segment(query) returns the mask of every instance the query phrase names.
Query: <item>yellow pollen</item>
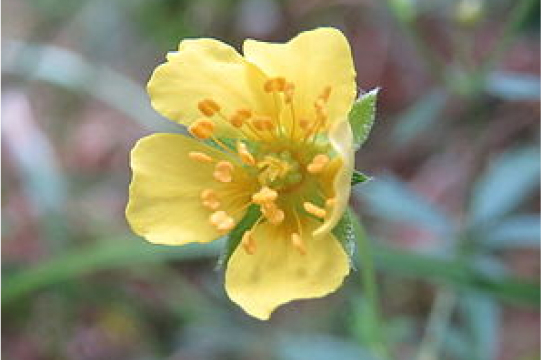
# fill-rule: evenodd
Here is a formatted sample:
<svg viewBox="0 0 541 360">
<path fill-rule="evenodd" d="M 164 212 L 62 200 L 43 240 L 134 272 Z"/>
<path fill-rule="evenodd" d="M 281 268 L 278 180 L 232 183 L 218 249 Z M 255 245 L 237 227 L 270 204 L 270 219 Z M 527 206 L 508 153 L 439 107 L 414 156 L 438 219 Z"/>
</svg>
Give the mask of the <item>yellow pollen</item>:
<svg viewBox="0 0 541 360">
<path fill-rule="evenodd" d="M 232 181 L 232 173 L 234 169 L 234 167 L 230 162 L 226 161 L 221 161 L 216 164 L 215 169 L 213 175 L 215 179 L 221 182 L 228 183 Z"/>
<path fill-rule="evenodd" d="M 319 218 L 324 218 L 326 215 L 326 211 L 323 209 L 317 206 L 312 203 L 308 202 L 304 202 L 303 205 L 304 209 L 309 213 Z"/>
<path fill-rule="evenodd" d="M 291 239 L 292 245 L 302 254 L 300 255 L 305 255 L 306 253 L 306 247 L 302 238 L 298 233 L 292 233 L 291 235 Z"/>
<path fill-rule="evenodd" d="M 212 121 L 205 119 L 199 119 L 193 123 L 188 127 L 188 131 L 195 137 L 199 139 L 207 139 L 211 137 L 214 131 L 215 127 L 214 123 Z"/>
<path fill-rule="evenodd" d="M 274 202 L 265 202 L 261 207 L 262 212 L 263 214 L 267 219 L 270 223 L 275 225 L 279 224 L 283 221 L 285 217 L 285 212 L 280 209 L 277 206 Z"/>
<path fill-rule="evenodd" d="M 323 170 L 330 160 L 328 156 L 324 154 L 319 154 L 314 157 L 312 161 L 307 167 L 307 171 L 312 174 L 316 174 L 322 172 Z"/>
<path fill-rule="evenodd" d="M 206 116 L 212 116 L 216 113 L 220 111 L 220 106 L 214 101 L 210 99 L 204 99 L 198 103 L 198 109 Z"/>
<path fill-rule="evenodd" d="M 237 151 L 239 155 L 239 156 L 244 163 L 250 165 L 255 165 L 256 162 L 254 158 L 247 148 L 246 144 L 242 142 L 238 142 L 237 145 Z"/>
<path fill-rule="evenodd" d="M 250 230 L 246 230 L 242 237 L 241 243 L 243 247 L 247 254 L 252 255 L 255 253 L 256 249 L 256 244 L 254 239 Z"/>
<path fill-rule="evenodd" d="M 274 92 L 283 91 L 284 90 L 286 86 L 286 82 L 285 78 L 281 77 L 275 77 L 277 78 L 272 78 L 266 81 L 264 85 L 264 91 L 270 93 L 270 92 Z"/>
<path fill-rule="evenodd" d="M 263 186 L 259 192 L 252 195 L 252 201 L 257 204 L 261 205 L 274 202 L 277 198 L 278 197 L 278 193 L 274 190 L 266 186 Z"/>
<path fill-rule="evenodd" d="M 260 116 L 255 116 L 252 121 L 252 123 L 256 129 L 260 131 L 267 130 L 272 130 L 274 127 L 272 120 L 269 116 L 264 116 L 258 115 Z"/>
<path fill-rule="evenodd" d="M 232 229 L 235 225 L 234 219 L 227 214 L 227 212 L 223 211 L 217 211 L 213 213 L 212 213 L 209 218 L 209 222 L 216 227 L 216 229 L 220 232 L 226 232 Z"/>
<path fill-rule="evenodd" d="M 203 206 L 211 210 L 217 210 L 220 206 L 220 202 L 217 195 L 215 191 L 211 189 L 206 189 L 201 192 L 200 196 Z"/>
</svg>

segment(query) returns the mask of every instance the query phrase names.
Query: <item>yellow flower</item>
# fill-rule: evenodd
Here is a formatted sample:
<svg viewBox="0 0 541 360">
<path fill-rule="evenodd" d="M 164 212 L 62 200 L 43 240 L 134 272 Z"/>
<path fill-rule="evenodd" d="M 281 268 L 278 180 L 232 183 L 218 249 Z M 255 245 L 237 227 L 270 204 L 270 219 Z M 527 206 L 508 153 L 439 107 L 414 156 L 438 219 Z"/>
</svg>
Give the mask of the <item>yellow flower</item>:
<svg viewBox="0 0 541 360">
<path fill-rule="evenodd" d="M 192 137 L 176 134 L 154 134 L 138 141 L 131 153 L 132 180 L 126 214 L 132 229 L 152 243 L 178 245 L 194 242 L 206 243 L 223 236 L 235 227 L 253 203 L 259 206 L 262 215 L 247 232 L 226 263 L 225 286 L 228 296 L 249 314 L 260 319 L 267 319 L 277 306 L 296 299 L 321 297 L 335 290 L 349 271 L 348 257 L 331 231 L 341 217 L 349 199 L 354 150 L 347 115 L 356 96 L 355 71 L 348 42 L 340 31 L 329 27 L 301 33 L 285 45 L 246 40 L 243 46 L 244 58 L 228 45 L 213 39 L 194 39 L 181 41 L 178 51 L 167 54 L 167 61 L 155 70 L 147 86 L 153 107 L 164 116 L 186 126 Z"/>
</svg>

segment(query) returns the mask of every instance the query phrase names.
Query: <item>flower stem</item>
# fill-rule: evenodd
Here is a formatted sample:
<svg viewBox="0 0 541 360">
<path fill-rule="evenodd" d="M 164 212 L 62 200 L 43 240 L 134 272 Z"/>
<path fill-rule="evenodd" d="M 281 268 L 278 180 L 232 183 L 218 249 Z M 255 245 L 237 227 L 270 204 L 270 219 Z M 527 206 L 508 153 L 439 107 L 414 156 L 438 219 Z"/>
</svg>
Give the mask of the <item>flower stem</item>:
<svg viewBox="0 0 541 360">
<path fill-rule="evenodd" d="M 358 260 L 361 272 L 361 277 L 362 285 L 371 317 L 371 319 L 367 319 L 371 324 L 373 339 L 372 347 L 374 352 L 383 359 L 391 359 L 387 348 L 382 329 L 382 324 L 379 295 L 378 291 L 372 250 L 364 229 L 353 210 L 349 207 L 347 214 L 351 222 L 353 232 L 358 248 Z"/>
</svg>

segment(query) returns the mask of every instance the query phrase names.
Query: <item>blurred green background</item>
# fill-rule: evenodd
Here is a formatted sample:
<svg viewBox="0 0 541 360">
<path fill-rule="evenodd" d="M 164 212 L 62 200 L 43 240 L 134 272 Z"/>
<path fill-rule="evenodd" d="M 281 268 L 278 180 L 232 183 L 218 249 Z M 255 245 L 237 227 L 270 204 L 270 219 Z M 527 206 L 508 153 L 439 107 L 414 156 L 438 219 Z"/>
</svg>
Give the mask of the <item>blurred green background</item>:
<svg viewBox="0 0 541 360">
<path fill-rule="evenodd" d="M 128 152 L 138 138 L 155 131 L 179 132 L 181 128 L 160 117 L 150 107 L 144 87 L 153 68 L 185 37 L 215 37 L 238 47 L 246 37 L 283 42 L 300 31 L 324 25 L 339 27 L 350 40 L 357 68 L 359 90 L 381 87 L 376 124 L 369 140 L 357 155 L 357 168 L 375 179 L 355 188 L 352 201 L 367 231 L 377 269 L 385 342 L 394 359 L 442 360 L 539 360 L 539 95 L 539 1 L 526 0 L 230 0 L 222 1 L 200 0 L 4 0 L 2 22 L 2 356 L 8 360 L 178 359 L 377 360 L 374 317 L 361 286 L 361 271 L 352 272 L 341 290 L 323 299 L 295 302 L 279 309 L 269 322 L 254 321 L 228 300 L 222 287 L 222 272 L 215 268 L 221 244 L 175 248 L 152 246 L 130 232 L 123 215 L 129 181 Z"/>
</svg>

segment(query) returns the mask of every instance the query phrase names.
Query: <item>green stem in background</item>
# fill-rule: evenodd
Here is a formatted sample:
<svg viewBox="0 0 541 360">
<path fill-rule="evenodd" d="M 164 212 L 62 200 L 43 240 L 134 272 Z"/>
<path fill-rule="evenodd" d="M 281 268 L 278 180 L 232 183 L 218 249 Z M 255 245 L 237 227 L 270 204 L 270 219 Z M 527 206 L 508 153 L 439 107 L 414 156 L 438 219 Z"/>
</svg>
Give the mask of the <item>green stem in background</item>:
<svg viewBox="0 0 541 360">
<path fill-rule="evenodd" d="M 366 234 L 353 209 L 349 208 L 347 211 L 347 215 L 351 222 L 353 234 L 357 243 L 358 262 L 360 267 L 362 284 L 368 307 L 370 311 L 374 343 L 372 345 L 375 352 L 384 359 L 390 359 L 383 333 L 382 326 L 382 322 L 380 306 L 380 301 L 378 292 L 374 262 L 372 250 Z"/>
<path fill-rule="evenodd" d="M 494 67 L 505 51 L 510 45 L 511 41 L 519 27 L 523 22 L 525 18 L 536 4 L 538 0 L 523 0 L 518 2 L 518 3 L 512 11 L 505 25 L 499 40 L 487 57 L 479 72 L 479 80 L 482 82 Z"/>
<path fill-rule="evenodd" d="M 456 294 L 447 289 L 443 289 L 437 292 L 431 312 L 429 317 L 424 336 L 421 342 L 418 360 L 437 360 L 441 358 L 439 355 L 439 351 L 445 337 L 448 325 L 456 303 Z"/>
</svg>

